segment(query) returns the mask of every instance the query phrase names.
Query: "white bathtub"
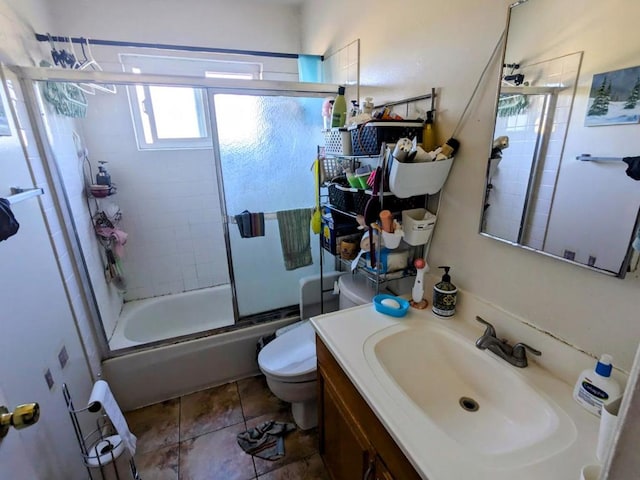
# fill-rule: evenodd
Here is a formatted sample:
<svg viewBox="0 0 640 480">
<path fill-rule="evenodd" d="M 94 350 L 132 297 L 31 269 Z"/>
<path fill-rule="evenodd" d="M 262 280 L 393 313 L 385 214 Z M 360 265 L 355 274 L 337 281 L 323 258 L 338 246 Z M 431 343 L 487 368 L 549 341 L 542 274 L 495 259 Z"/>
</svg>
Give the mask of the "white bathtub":
<svg viewBox="0 0 640 480">
<path fill-rule="evenodd" d="M 108 381 L 122 409 L 129 410 L 156 403 L 214 386 L 259 374 L 260 370 L 257 363 L 257 343 L 259 338 L 272 333 L 278 329 L 299 320 L 298 316 L 267 322 L 217 334 L 142 350 L 105 360 L 102 364 L 103 378 Z M 165 337 L 158 325 L 168 323 L 165 329 L 173 329 L 176 324 L 187 327 L 185 319 L 197 308 L 206 312 L 198 318 L 207 318 L 209 322 L 216 322 L 220 319 L 233 320 L 231 312 L 220 316 L 221 306 L 212 307 L 210 302 L 225 295 L 223 286 L 209 289 L 130 303 L 124 308 L 123 315 L 127 319 L 118 326 L 110 342 L 120 342 L 120 348 L 142 344 L 141 338 L 148 342 Z M 320 289 L 319 278 L 301 280 L 301 304 L 318 302 Z M 324 289 L 329 289 L 340 272 L 325 275 Z M 337 310 L 337 300 L 329 293 L 325 293 L 326 299 Z M 217 328 L 210 323 L 204 327 L 198 326 L 195 331 Z M 148 314 L 157 310 L 161 312 L 149 319 Z M 318 314 L 306 307 L 307 314 Z M 146 322 L 153 325 L 143 327 Z M 198 298 L 200 294 L 208 299 Z M 152 318 L 163 318 L 158 321 Z M 184 310 L 178 309 L 179 304 Z"/>
<path fill-rule="evenodd" d="M 111 351 L 138 345 L 233 325 L 234 321 L 231 288 L 229 284 L 214 287 L 125 303 L 113 334 L 109 340 Z"/>
</svg>

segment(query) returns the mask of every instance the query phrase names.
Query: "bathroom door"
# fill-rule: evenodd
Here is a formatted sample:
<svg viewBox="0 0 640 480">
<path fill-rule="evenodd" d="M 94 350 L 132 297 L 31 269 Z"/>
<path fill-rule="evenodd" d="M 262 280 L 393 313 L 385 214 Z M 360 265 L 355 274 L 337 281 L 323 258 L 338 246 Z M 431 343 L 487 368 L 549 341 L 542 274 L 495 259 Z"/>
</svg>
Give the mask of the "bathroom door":
<svg viewBox="0 0 640 480">
<path fill-rule="evenodd" d="M 314 177 L 311 168 L 317 154 L 317 145 L 323 145 L 321 106 L 323 98 L 214 94 L 212 98 L 213 122 L 217 131 L 219 180 L 223 199 L 223 214 L 227 229 L 228 251 L 238 319 L 299 304 L 299 278 L 319 273 L 319 240 L 317 235 L 309 234 L 313 261 L 311 265 L 287 271 L 285 267 L 276 211 L 311 208 L 315 205 Z M 242 238 L 238 227 L 233 218 L 245 211 L 265 214 L 264 235 L 248 238 Z"/>
</svg>

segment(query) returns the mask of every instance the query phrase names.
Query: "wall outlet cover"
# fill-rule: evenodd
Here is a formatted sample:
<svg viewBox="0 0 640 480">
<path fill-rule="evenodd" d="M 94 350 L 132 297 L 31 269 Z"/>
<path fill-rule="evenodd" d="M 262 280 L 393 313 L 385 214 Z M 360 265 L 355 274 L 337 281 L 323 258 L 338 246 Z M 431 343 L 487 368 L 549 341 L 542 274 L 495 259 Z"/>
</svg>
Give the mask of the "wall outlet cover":
<svg viewBox="0 0 640 480">
<path fill-rule="evenodd" d="M 68 353 L 65 346 L 63 346 L 58 354 L 58 359 L 62 370 L 65 367 L 69 359 Z"/>
</svg>

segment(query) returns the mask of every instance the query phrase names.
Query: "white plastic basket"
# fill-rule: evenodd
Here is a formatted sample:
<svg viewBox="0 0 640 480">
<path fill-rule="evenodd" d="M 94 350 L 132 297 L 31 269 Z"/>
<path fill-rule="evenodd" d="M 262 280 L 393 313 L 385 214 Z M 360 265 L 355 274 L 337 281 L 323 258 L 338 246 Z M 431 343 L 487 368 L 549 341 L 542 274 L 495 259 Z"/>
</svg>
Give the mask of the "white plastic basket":
<svg viewBox="0 0 640 480">
<path fill-rule="evenodd" d="M 418 209 L 402 210 L 402 223 L 404 235 L 404 241 L 410 245 L 415 246 L 426 244 L 430 238 L 435 225 L 436 217 L 435 215 L 422 208 L 416 208 Z"/>
<path fill-rule="evenodd" d="M 352 155 L 351 137 L 350 133 L 347 129 L 341 128 L 334 128 L 325 131 L 325 150 L 326 154 L 339 155 Z"/>
<path fill-rule="evenodd" d="M 399 198 L 405 198 L 417 195 L 434 194 L 438 192 L 443 186 L 447 178 L 454 160 L 452 157 L 441 161 L 413 163 L 404 163 L 394 160 L 391 169 L 389 184 L 390 190 Z"/>
</svg>

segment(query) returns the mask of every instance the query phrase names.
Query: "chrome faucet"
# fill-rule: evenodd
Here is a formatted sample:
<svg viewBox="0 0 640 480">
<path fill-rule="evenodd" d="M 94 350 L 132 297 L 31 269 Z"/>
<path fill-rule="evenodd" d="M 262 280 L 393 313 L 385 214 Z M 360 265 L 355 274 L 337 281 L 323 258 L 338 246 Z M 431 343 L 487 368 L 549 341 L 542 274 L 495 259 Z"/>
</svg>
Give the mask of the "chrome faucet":
<svg viewBox="0 0 640 480">
<path fill-rule="evenodd" d="M 491 324 L 480 317 L 476 315 L 476 320 L 487 327 L 483 335 L 476 340 L 476 347 L 482 350 L 487 349 L 494 353 L 516 367 L 523 368 L 528 365 L 526 350 L 535 355 L 540 356 L 541 352 L 523 343 L 518 343 L 513 346 L 509 345 L 507 340 L 497 338 L 495 328 Z"/>
</svg>

